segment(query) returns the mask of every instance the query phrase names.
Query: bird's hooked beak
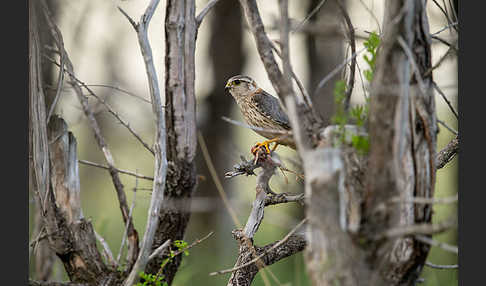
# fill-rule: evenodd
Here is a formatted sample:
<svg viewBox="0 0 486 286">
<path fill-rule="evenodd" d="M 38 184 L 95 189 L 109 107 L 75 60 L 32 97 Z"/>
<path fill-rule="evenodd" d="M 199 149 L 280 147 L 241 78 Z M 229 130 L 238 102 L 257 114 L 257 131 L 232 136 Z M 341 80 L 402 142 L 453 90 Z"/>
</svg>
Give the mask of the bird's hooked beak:
<svg viewBox="0 0 486 286">
<path fill-rule="evenodd" d="M 233 83 L 232 82 L 228 82 L 225 87 L 225 91 L 229 91 L 229 90 L 233 85 Z"/>
</svg>

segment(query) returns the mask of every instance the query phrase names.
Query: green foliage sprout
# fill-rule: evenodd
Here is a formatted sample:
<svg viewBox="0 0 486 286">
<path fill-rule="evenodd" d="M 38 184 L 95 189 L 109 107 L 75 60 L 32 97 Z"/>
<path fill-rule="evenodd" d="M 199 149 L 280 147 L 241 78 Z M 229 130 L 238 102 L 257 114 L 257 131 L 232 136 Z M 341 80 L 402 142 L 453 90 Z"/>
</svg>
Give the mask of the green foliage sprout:
<svg viewBox="0 0 486 286">
<path fill-rule="evenodd" d="M 364 105 L 357 105 L 350 109 L 349 114 L 344 110 L 345 93 L 347 86 L 344 80 L 340 80 L 335 83 L 334 94 L 334 98 L 336 106 L 336 111 L 331 120 L 333 124 L 338 125 L 339 143 L 344 144 L 346 139 L 345 126 L 350 119 L 353 120 L 359 129 L 363 128 L 368 118 L 369 104 L 369 97 L 366 98 Z M 369 69 L 364 70 L 364 76 L 369 83 L 373 80 L 377 55 L 377 50 L 380 43 L 379 37 L 376 32 L 372 32 L 364 43 L 365 46 L 369 54 L 365 54 L 363 58 L 369 66 Z M 369 149 L 369 137 L 357 134 L 353 134 L 351 137 L 351 143 L 358 153 L 363 155 L 368 153 Z"/>
<path fill-rule="evenodd" d="M 171 262 L 178 252 L 180 252 L 187 256 L 189 255 L 189 251 L 185 249 L 188 247 L 188 243 L 182 240 L 176 240 L 173 242 L 173 246 L 178 249 L 175 251 L 171 249 L 169 255 L 168 253 L 168 258 L 164 259 L 160 266 L 159 270 L 157 274 L 148 274 L 143 272 L 143 271 L 138 274 L 144 280 L 143 284 L 141 281 L 133 286 L 168 286 L 168 282 L 164 281 L 165 276 L 161 274 L 163 269 L 167 263 Z"/>
<path fill-rule="evenodd" d="M 363 73 L 368 82 L 371 82 L 373 78 L 374 74 L 375 67 L 377 55 L 377 49 L 380 43 L 380 41 L 379 36 L 375 33 L 377 32 L 372 32 L 364 43 L 365 48 L 366 47 L 367 51 L 370 55 L 370 58 L 369 56 L 365 54 L 363 58 L 367 63 L 369 65 L 369 69 L 365 69 Z"/>
</svg>

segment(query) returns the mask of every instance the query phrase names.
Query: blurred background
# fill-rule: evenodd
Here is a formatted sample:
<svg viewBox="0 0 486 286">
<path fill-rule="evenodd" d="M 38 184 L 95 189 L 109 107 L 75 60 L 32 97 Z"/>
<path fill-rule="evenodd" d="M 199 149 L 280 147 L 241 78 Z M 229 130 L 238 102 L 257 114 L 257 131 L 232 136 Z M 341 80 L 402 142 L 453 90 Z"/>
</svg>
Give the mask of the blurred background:
<svg viewBox="0 0 486 286">
<path fill-rule="evenodd" d="M 258 56 L 253 38 L 243 17 L 238 0 L 222 0 L 209 13 L 200 27 L 196 45 L 196 74 L 197 124 L 207 146 L 218 176 L 234 210 L 242 224 L 246 222 L 255 193 L 255 177 L 240 177 L 225 179 L 224 174 L 240 161 L 240 155 L 249 158 L 251 145 L 263 139 L 252 131 L 223 121 L 222 115 L 243 122 L 240 112 L 230 95 L 224 91 L 226 80 L 236 74 L 250 75 L 266 92 L 275 93 Z M 150 99 L 145 69 L 134 30 L 116 7 L 121 6 L 133 19 L 138 20 L 148 2 L 139 0 L 115 1 L 72 1 L 50 0 L 48 3 L 62 33 L 66 49 L 73 63 L 77 77 L 88 85 L 111 105 L 150 146 L 153 141 L 153 117 L 150 104 L 139 98 Z M 215 232 L 210 238 L 190 250 L 190 255 L 184 258 L 173 285 L 189 285 L 189 281 L 198 281 L 198 285 L 225 285 L 230 275 L 208 276 L 209 272 L 230 268 L 235 264 L 238 246 L 231 236 L 231 231 L 236 228 L 223 204 L 198 146 L 198 187 L 193 197 L 192 212 L 185 239 L 189 243 L 204 236 L 211 231 Z M 292 28 L 300 27 L 290 35 L 291 62 L 295 72 L 311 95 L 319 81 L 351 54 L 346 36 L 346 28 L 335 1 L 326 1 L 312 17 L 306 18 L 322 1 L 312 0 L 289 1 L 289 14 Z M 91 219 L 96 230 L 107 242 L 116 258 L 119 251 L 124 228 L 114 188 L 107 171 L 80 163 L 82 205 L 84 216 Z M 153 156 L 93 98 L 90 100 L 118 168 L 153 177 Z M 56 110 L 68 123 L 78 142 L 78 159 L 104 164 L 104 159 L 87 124 L 77 99 L 66 83 Z M 266 207 L 265 218 L 255 238 L 256 245 L 263 245 L 281 238 L 303 217 L 303 208 L 294 204 Z M 356 50 L 360 50 L 370 31 L 380 33 L 385 1 L 367 0 L 347 1 L 345 3 L 356 33 Z M 271 285 L 310 285 L 301 253 L 274 264 L 257 275 L 253 285 L 264 285 L 264 279 Z M 144 230 L 150 198 L 151 181 L 120 175 L 130 203 L 135 200 L 134 223 L 141 237 Z M 161 1 L 150 25 L 149 34 L 161 89 L 164 90 L 164 24 L 165 2 Z M 457 110 L 457 56 L 453 51 L 434 72 L 434 79 Z M 437 173 L 436 197 L 447 197 L 457 194 L 458 157 Z M 332 95 L 335 81 L 342 78 L 343 73 L 339 73 L 311 98 L 326 123 L 333 114 L 334 101 Z M 265 27 L 271 39 L 278 40 L 278 0 L 267 0 L 258 2 Z M 457 285 L 457 270 L 439 270 L 425 267 L 421 277 L 425 279 L 423 285 Z M 278 173 L 271 179 L 271 186 L 275 192 L 303 192 L 303 184 L 295 175 Z M 448 25 L 448 20 L 434 2 L 439 2 L 451 12 L 451 1 L 427 1 L 431 34 Z M 368 68 L 362 53 L 358 57 L 355 86 L 352 96 L 352 104 L 363 103 L 368 83 L 364 81 L 363 70 Z M 436 93 L 437 117 L 449 126 L 457 130 L 457 121 L 441 97 Z M 457 264 L 457 256 L 433 246 L 427 260 L 436 264 Z M 433 222 L 457 215 L 457 204 L 435 205 Z M 288 169 L 300 171 L 295 151 L 280 146 L 278 150 Z M 52 279 L 59 282 L 68 279 L 57 258 L 42 265 L 53 263 Z M 447 52 L 449 47 L 433 39 L 432 45 L 433 65 Z M 455 136 L 440 125 L 437 150 L 442 148 Z M 439 241 L 457 245 L 457 232 L 455 229 L 433 237 Z M 457 42 L 457 34 L 452 28 L 440 32 L 441 38 L 451 43 Z M 54 93 L 58 69 L 49 67 L 47 76 L 51 78 L 52 86 L 47 88 Z M 32 235 L 35 228 L 34 203 L 31 195 L 29 228 Z M 207 0 L 196 0 L 196 12 L 204 7 Z M 30 273 L 42 271 L 32 263 Z"/>
</svg>

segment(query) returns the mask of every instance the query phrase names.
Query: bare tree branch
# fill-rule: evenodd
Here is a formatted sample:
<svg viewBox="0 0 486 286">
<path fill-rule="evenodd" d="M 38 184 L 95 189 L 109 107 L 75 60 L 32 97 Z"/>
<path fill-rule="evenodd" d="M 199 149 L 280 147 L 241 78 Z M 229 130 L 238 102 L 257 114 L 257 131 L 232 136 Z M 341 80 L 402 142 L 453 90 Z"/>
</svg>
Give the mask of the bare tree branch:
<svg viewBox="0 0 486 286">
<path fill-rule="evenodd" d="M 52 35 L 55 39 L 56 46 L 61 54 L 64 54 L 66 63 L 66 69 L 70 75 L 70 83 L 74 89 L 83 109 L 85 115 L 88 119 L 90 125 L 95 135 L 96 142 L 102 151 L 109 168 L 109 170 L 117 195 L 123 219 L 126 224 L 127 220 L 129 224 L 129 252 L 130 256 L 129 263 L 132 264 L 136 258 L 139 250 L 138 243 L 138 234 L 133 225 L 133 222 L 129 219 L 128 212 L 128 206 L 126 200 L 126 196 L 123 189 L 123 185 L 120 180 L 118 171 L 116 169 L 114 160 L 110 150 L 107 145 L 102 134 L 98 123 L 92 111 L 88 105 L 87 98 L 82 94 L 81 87 L 76 82 L 74 75 L 74 68 L 64 47 L 62 44 L 62 36 L 60 31 L 52 20 L 45 1 L 42 1 L 45 17 L 48 23 Z"/>
<path fill-rule="evenodd" d="M 153 188 L 144 238 L 142 244 L 140 253 L 130 273 L 124 283 L 125 286 L 131 286 L 139 279 L 138 272 L 144 271 L 149 259 L 150 253 L 153 246 L 154 236 L 159 224 L 159 220 L 158 216 L 164 199 L 164 193 L 167 170 L 166 139 L 166 131 L 165 114 L 163 110 L 157 76 L 153 60 L 151 47 L 148 38 L 148 28 L 152 17 L 160 0 L 151 0 L 147 7 L 139 22 L 135 23 L 120 7 L 119 9 L 127 18 L 135 30 L 139 41 L 140 50 L 144 60 L 150 92 L 153 112 L 155 116 L 155 122 L 156 128 L 154 149 L 155 153 L 154 179 Z"/>
<path fill-rule="evenodd" d="M 351 49 L 351 53 L 354 54 L 356 53 L 356 45 L 355 41 L 354 28 L 352 24 L 349 16 L 345 8 L 341 2 L 341 0 L 335 0 L 345 20 L 348 30 L 348 38 Z M 351 97 L 354 86 L 355 79 L 356 57 L 352 57 L 349 76 L 347 86 L 346 94 L 344 104 L 344 109 L 346 112 L 349 110 Z"/>
<path fill-rule="evenodd" d="M 155 249 L 149 257 L 149 260 L 153 260 L 152 259 L 160 254 L 161 254 L 170 246 L 171 242 L 171 240 L 169 239 L 161 245 Z"/>
<path fill-rule="evenodd" d="M 96 239 L 99 241 L 103 248 L 103 252 L 106 260 L 113 268 L 117 268 L 114 266 L 116 265 L 115 262 L 113 255 L 109 246 L 104 238 L 95 231 L 94 232 Z"/>
<path fill-rule="evenodd" d="M 133 176 L 139 178 L 153 181 L 153 178 L 130 171 L 119 169 L 117 167 L 116 171 L 117 171 L 120 173 Z M 84 160 L 78 160 L 79 163 L 83 164 L 100 168 L 104 169 L 109 170 L 109 167 L 107 166 Z"/>
<path fill-rule="evenodd" d="M 451 111 L 458 120 L 458 114 L 455 110 L 450 102 L 442 91 L 434 81 L 433 84 L 432 82 L 434 88 L 442 97 L 447 104 Z"/>
<path fill-rule="evenodd" d="M 457 135 L 452 141 L 448 143 L 446 147 L 439 152 L 436 156 L 436 168 L 439 169 L 443 168 L 447 163 L 451 161 L 458 152 L 459 150 L 459 138 Z"/>
<path fill-rule="evenodd" d="M 196 17 L 196 26 L 198 29 L 207 13 L 213 8 L 213 6 L 217 4 L 219 0 L 209 0 L 207 4 L 206 5 Z"/>
<path fill-rule="evenodd" d="M 228 273 L 237 271 L 238 270 L 242 269 L 260 260 L 266 255 L 288 241 L 289 238 L 293 236 L 296 231 L 308 220 L 304 219 L 294 227 L 285 237 L 278 241 L 270 247 L 265 250 L 260 254 L 256 257 L 250 261 L 236 267 L 229 269 L 219 271 L 210 273 L 210 277 L 211 276 Z"/>
</svg>

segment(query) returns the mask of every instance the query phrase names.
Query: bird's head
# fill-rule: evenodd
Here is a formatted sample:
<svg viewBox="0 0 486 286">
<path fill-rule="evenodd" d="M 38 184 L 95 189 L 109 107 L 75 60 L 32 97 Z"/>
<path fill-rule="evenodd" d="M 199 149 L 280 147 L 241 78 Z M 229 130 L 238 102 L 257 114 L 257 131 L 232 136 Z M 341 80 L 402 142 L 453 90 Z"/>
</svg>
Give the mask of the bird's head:
<svg viewBox="0 0 486 286">
<path fill-rule="evenodd" d="M 247 76 L 242 75 L 238 75 L 230 78 L 227 82 L 226 87 L 225 85 L 225 90 L 229 91 L 232 95 L 236 98 L 249 95 L 255 91 L 258 87 L 253 79 Z"/>
</svg>

